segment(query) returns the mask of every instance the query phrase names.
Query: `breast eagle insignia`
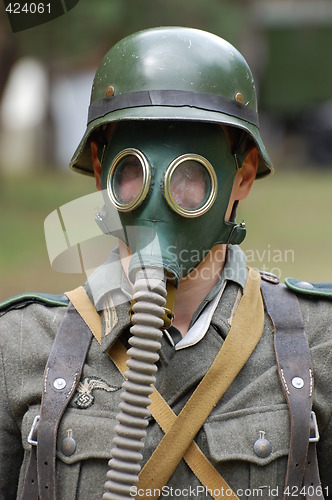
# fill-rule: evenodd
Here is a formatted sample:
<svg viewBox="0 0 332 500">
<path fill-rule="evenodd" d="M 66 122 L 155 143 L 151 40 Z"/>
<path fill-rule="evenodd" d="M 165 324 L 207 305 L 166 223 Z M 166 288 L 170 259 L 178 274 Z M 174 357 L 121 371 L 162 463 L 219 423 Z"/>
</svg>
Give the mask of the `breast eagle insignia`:
<svg viewBox="0 0 332 500">
<path fill-rule="evenodd" d="M 103 390 L 107 392 L 111 392 L 115 391 L 119 389 L 119 387 L 115 387 L 110 385 L 102 379 L 98 378 L 86 377 L 83 382 L 79 382 L 74 402 L 78 408 L 85 409 L 89 407 L 93 404 L 94 400 L 93 391 L 98 389 Z"/>
</svg>

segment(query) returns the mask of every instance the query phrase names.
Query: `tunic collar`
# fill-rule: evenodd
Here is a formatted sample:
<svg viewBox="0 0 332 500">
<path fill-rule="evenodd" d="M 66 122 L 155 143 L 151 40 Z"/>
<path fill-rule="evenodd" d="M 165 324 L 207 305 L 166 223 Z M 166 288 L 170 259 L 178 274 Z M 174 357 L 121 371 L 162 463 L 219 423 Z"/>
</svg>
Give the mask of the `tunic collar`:
<svg viewBox="0 0 332 500">
<path fill-rule="evenodd" d="M 175 349 L 179 350 L 196 344 L 204 337 L 209 327 L 213 315 L 221 298 L 228 281 L 232 281 L 238 284 L 241 288 L 242 294 L 247 277 L 246 259 L 244 253 L 239 246 L 229 245 L 227 251 L 225 264 L 222 272 L 220 278 L 217 283 L 206 296 L 194 314 L 188 331 L 184 338 L 175 345 Z"/>
<path fill-rule="evenodd" d="M 99 267 L 89 278 L 86 284 L 87 291 L 102 319 L 102 348 L 106 352 L 122 331 L 130 326 L 128 310 L 131 297 L 131 287 L 122 270 L 118 249 L 114 249 L 106 263 Z M 217 283 L 206 296 L 194 314 L 188 331 L 184 338 L 175 344 L 175 350 L 178 351 L 196 344 L 204 338 L 211 322 L 212 317 L 223 294 L 227 282 L 231 281 L 239 285 L 243 293 L 247 275 L 246 260 L 244 252 L 237 245 L 229 245 L 227 251 L 225 265 Z"/>
</svg>

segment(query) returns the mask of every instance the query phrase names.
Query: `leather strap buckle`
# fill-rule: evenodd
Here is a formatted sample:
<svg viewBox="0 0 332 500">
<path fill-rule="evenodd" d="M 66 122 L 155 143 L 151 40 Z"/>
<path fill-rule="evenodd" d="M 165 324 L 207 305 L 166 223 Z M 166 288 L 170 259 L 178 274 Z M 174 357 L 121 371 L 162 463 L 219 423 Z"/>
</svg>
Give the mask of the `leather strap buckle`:
<svg viewBox="0 0 332 500">
<path fill-rule="evenodd" d="M 38 441 L 37 440 L 37 433 L 40 417 L 40 415 L 37 415 L 34 419 L 32 426 L 27 439 L 28 443 L 33 446 L 37 446 Z"/>
<path fill-rule="evenodd" d="M 315 412 L 313 411 L 311 411 L 311 415 L 310 430 L 309 442 L 318 442 L 320 438 L 317 421 Z"/>
</svg>

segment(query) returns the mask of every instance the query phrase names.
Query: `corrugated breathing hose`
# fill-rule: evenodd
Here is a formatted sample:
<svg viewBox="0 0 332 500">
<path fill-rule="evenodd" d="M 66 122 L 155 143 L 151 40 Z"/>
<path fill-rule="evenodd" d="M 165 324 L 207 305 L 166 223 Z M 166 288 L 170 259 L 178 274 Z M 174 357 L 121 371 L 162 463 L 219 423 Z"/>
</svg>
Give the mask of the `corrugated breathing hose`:
<svg viewBox="0 0 332 500">
<path fill-rule="evenodd" d="M 130 357 L 127 363 L 128 369 L 125 374 L 126 379 L 123 384 L 122 400 L 119 406 L 120 412 L 117 416 L 118 423 L 115 428 L 116 434 L 112 443 L 111 458 L 108 464 L 109 468 L 104 488 L 103 500 L 133 500 L 132 488 L 138 481 L 138 475 L 141 469 L 142 453 L 148 422 L 147 418 L 150 414 L 148 407 L 151 402 L 149 396 L 153 391 L 157 369 L 156 363 L 159 358 L 160 340 L 164 323 L 166 296 L 166 280 L 163 269 L 146 268 L 141 270 L 136 273 L 133 296 L 131 337 L 129 341 L 131 347 L 127 350 Z"/>
</svg>

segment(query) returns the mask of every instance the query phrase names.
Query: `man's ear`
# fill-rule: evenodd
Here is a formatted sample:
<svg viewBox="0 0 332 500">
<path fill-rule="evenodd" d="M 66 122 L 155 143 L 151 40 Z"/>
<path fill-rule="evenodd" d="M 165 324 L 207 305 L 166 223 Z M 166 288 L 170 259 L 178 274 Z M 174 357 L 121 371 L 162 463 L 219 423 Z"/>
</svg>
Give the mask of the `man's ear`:
<svg viewBox="0 0 332 500">
<path fill-rule="evenodd" d="M 94 172 L 94 174 L 96 182 L 96 187 L 98 191 L 101 191 L 101 176 L 102 166 L 98 156 L 98 145 L 97 141 L 91 141 L 91 155 Z"/>
<path fill-rule="evenodd" d="M 237 172 L 235 177 L 234 186 L 235 190 L 234 197 L 236 200 L 240 200 L 244 199 L 248 196 L 256 176 L 258 165 L 258 151 L 256 147 L 252 147 L 248 152 L 243 163 L 241 168 Z"/>
</svg>

